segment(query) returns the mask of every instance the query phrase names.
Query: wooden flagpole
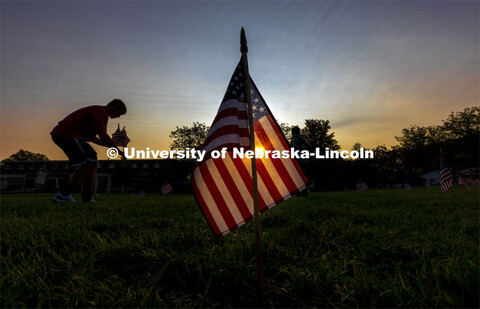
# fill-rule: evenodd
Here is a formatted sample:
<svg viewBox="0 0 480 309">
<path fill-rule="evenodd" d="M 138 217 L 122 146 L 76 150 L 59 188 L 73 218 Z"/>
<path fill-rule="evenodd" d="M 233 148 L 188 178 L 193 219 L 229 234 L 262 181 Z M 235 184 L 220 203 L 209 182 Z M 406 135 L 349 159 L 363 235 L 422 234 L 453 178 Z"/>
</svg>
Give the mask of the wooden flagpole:
<svg viewBox="0 0 480 309">
<path fill-rule="evenodd" d="M 254 207 L 255 233 L 256 268 L 257 284 L 259 293 L 261 296 L 262 284 L 262 272 L 261 249 L 260 229 L 259 212 L 258 193 L 257 176 L 256 159 L 254 156 L 251 160 L 252 170 L 253 193 Z M 248 50 L 245 32 L 242 26 L 241 33 L 241 40 L 240 38 L 242 56 L 244 69 L 246 92 L 246 98 L 248 107 L 248 111 L 250 138 L 250 149 L 255 151 L 255 141 L 251 95 L 251 89 L 247 55 Z"/>
</svg>

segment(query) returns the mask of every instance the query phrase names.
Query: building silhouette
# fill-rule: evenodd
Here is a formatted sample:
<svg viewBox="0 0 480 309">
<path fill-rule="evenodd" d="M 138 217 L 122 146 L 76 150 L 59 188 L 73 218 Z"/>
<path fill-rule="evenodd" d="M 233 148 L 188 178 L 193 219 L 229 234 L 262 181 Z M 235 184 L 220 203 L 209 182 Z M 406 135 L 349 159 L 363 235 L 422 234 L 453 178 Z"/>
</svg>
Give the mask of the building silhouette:
<svg viewBox="0 0 480 309">
<path fill-rule="evenodd" d="M 189 175 L 193 169 L 195 161 L 175 160 L 166 159 L 162 160 L 99 160 L 94 189 L 94 193 L 133 193 L 138 192 L 142 189 L 149 193 L 160 193 L 161 188 L 167 180 L 172 186 L 176 193 L 191 193 Z M 70 171 L 67 159 L 47 161 L 3 161 L 0 166 L 0 193 L 40 192 L 56 192 Z M 47 176 L 38 183 L 40 173 Z"/>
</svg>

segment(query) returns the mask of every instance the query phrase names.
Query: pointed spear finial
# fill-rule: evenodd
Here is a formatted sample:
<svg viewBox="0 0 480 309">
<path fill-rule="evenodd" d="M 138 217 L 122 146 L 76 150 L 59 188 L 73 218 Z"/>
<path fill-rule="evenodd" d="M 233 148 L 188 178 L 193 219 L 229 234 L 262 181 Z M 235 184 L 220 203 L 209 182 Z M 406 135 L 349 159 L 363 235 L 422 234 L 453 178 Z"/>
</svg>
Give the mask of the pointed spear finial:
<svg viewBox="0 0 480 309">
<path fill-rule="evenodd" d="M 244 53 L 248 52 L 247 42 L 244 28 L 242 26 L 241 31 L 241 36 L 240 40 L 241 46 L 241 52 Z"/>
</svg>

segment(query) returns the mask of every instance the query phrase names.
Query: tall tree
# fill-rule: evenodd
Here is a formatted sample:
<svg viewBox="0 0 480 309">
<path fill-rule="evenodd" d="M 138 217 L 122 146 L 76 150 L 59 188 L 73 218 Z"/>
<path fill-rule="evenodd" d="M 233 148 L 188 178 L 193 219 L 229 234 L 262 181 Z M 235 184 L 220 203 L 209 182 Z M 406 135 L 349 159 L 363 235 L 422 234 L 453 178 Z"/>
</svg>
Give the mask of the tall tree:
<svg viewBox="0 0 480 309">
<path fill-rule="evenodd" d="M 457 167 L 462 168 L 478 166 L 478 159 L 480 155 L 480 107 L 471 107 L 459 112 L 452 112 L 447 119 L 443 121 L 442 129 L 447 138 L 443 148 L 450 154 L 449 158 L 451 163 Z"/>
<path fill-rule="evenodd" d="M 474 136 L 480 134 L 480 107 L 466 107 L 463 111 L 457 112 L 452 112 L 447 119 L 443 121 L 443 129 L 449 138 L 461 138 L 467 136 Z"/>
<path fill-rule="evenodd" d="M 352 150 L 361 151 L 359 150 L 363 147 L 362 146 L 360 142 L 357 142 L 352 146 L 351 150 Z"/>
<path fill-rule="evenodd" d="M 402 130 L 402 135 L 394 137 L 400 144 L 397 150 L 402 156 L 405 169 L 407 173 L 423 173 L 433 170 L 437 165 L 437 158 L 439 151 L 445 141 L 445 134 L 440 126 L 434 126 L 424 127 L 413 125 Z"/>
<path fill-rule="evenodd" d="M 438 169 L 439 153 L 441 148 L 446 155 L 450 163 L 460 168 L 472 167 L 478 164 L 478 160 L 480 147 L 479 143 L 480 139 L 480 107 L 470 107 L 458 112 L 452 112 L 442 125 L 438 126 L 421 127 L 415 125 L 402 130 L 402 136 L 395 136 L 400 145 L 397 150 L 401 153 L 406 170 L 410 173 L 421 173 L 433 170 Z"/>
<path fill-rule="evenodd" d="M 192 126 L 190 127 L 185 126 L 181 127 L 176 127 L 176 131 L 172 131 L 169 137 L 173 140 L 170 146 L 171 150 L 183 150 L 187 148 L 192 148 L 201 149 L 202 146 L 207 136 L 209 128 L 205 123 L 194 122 Z"/>
<path fill-rule="evenodd" d="M 27 150 L 21 149 L 20 150 L 10 156 L 2 161 L 2 162 L 9 161 L 44 161 L 49 160 L 47 156 L 43 154 L 39 153 L 34 153 Z"/>
<path fill-rule="evenodd" d="M 327 147 L 332 150 L 336 150 L 340 149 L 340 146 L 335 138 L 334 132 L 329 133 L 330 128 L 329 120 L 309 119 L 305 119 L 305 126 L 302 131 L 306 138 L 307 149 L 310 151 L 314 151 L 315 148 L 318 147 L 323 149 Z"/>
<path fill-rule="evenodd" d="M 395 139 L 399 142 L 400 146 L 406 149 L 420 149 L 425 147 L 430 140 L 429 134 L 430 130 L 426 127 L 422 127 L 415 125 L 413 125 L 408 128 L 402 129 L 402 136 L 396 136 Z M 430 129 L 433 130 L 433 128 Z"/>
<path fill-rule="evenodd" d="M 287 123 L 279 123 L 279 125 L 282 131 L 286 138 L 290 143 L 292 136 L 292 135 L 291 131 L 294 126 L 291 126 Z"/>
</svg>

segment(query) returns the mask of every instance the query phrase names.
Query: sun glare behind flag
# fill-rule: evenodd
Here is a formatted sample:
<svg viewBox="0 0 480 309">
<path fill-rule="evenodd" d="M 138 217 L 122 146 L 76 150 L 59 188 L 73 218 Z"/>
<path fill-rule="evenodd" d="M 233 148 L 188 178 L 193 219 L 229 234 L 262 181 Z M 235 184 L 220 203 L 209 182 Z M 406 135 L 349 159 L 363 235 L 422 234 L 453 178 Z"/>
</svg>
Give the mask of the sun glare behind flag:
<svg viewBox="0 0 480 309">
<path fill-rule="evenodd" d="M 441 160 L 440 183 L 440 187 L 443 194 L 445 194 L 453 185 L 453 180 L 451 175 L 450 170 L 446 164 L 445 159 L 442 155 Z"/>
<path fill-rule="evenodd" d="M 206 153 L 204 161 L 196 165 L 192 173 L 192 187 L 198 204 L 215 235 L 224 235 L 252 219 L 254 211 L 251 159 L 243 158 L 234 158 L 233 153 L 234 148 L 250 149 L 244 70 L 241 59 L 234 72 L 226 91 L 225 95 L 202 148 Z M 259 210 L 263 212 L 285 200 L 294 193 L 306 187 L 307 180 L 297 161 L 293 159 L 285 159 L 264 158 L 256 159 L 258 180 L 258 188 Z M 255 143 L 255 148 L 260 151 L 271 150 L 286 150 L 290 149 L 289 145 L 252 79 L 250 77 Z M 226 148 L 227 152 L 224 158 L 215 159 L 211 157 L 211 151 Z"/>
</svg>

